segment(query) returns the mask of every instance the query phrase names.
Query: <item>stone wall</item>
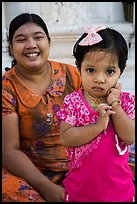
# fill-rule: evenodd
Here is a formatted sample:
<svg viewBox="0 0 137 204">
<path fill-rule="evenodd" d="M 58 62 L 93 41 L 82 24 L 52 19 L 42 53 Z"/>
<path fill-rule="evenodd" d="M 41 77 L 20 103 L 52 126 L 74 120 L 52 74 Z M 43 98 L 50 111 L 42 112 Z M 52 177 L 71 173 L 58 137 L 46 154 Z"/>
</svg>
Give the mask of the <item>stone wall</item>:
<svg viewBox="0 0 137 204">
<path fill-rule="evenodd" d="M 125 38 L 129 46 L 129 57 L 127 69 L 120 80 L 123 84 L 123 89 L 128 91 L 129 90 L 134 92 L 135 88 L 134 84 L 135 80 L 135 52 L 134 23 L 129 23 L 125 21 L 123 11 L 122 2 L 2 2 L 2 65 L 3 69 L 2 72 L 4 72 L 4 66 L 10 66 L 11 60 L 8 54 L 7 44 L 6 39 L 6 30 L 12 18 L 19 14 L 23 12 L 33 12 L 39 14 L 43 18 L 47 25 L 51 38 L 51 42 L 50 59 L 52 59 L 69 63 L 74 64 L 74 59 L 72 55 L 72 49 L 74 44 L 81 34 L 83 33 L 84 27 L 90 24 L 100 24 L 109 26 L 114 28 L 121 32 Z"/>
</svg>

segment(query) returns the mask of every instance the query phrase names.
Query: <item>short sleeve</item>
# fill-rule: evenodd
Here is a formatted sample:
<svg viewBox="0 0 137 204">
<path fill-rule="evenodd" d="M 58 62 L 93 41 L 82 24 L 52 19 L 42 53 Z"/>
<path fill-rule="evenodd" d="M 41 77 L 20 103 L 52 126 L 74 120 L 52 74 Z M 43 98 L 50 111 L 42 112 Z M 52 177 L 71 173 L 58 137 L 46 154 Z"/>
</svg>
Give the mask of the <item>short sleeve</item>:
<svg viewBox="0 0 137 204">
<path fill-rule="evenodd" d="M 73 93 L 66 95 L 63 102 L 61 110 L 57 112 L 58 123 L 59 122 L 64 121 L 64 122 L 74 126 L 76 126 L 76 118 L 77 120 L 76 114 L 74 102 L 75 97 Z"/>
<path fill-rule="evenodd" d="M 123 92 L 121 96 L 122 106 L 124 110 L 128 116 L 129 118 L 134 119 L 135 119 L 135 95 L 131 93 L 125 92 Z"/>
<path fill-rule="evenodd" d="M 13 96 L 11 92 L 10 94 L 10 91 L 3 89 L 2 92 L 2 115 L 5 115 L 10 114 L 16 112 L 16 107 L 17 105 L 16 100 Z"/>
</svg>

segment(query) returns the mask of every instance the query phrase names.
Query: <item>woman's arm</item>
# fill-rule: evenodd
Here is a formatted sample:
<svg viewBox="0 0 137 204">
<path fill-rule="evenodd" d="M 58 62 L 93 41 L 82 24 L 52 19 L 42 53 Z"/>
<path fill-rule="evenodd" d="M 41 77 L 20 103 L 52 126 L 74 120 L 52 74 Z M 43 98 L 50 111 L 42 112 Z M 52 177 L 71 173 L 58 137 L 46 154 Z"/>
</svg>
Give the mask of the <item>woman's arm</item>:
<svg viewBox="0 0 137 204">
<path fill-rule="evenodd" d="M 23 178 L 40 193 L 41 193 L 46 200 L 47 201 L 62 201 L 63 203 L 64 197 L 64 189 L 58 185 L 54 184 L 45 177 L 35 166 L 31 161 L 20 149 L 19 128 L 18 129 L 19 125 L 18 115 L 16 113 L 5 116 L 3 116 L 2 121 L 2 157 L 3 165 L 13 174 Z"/>
</svg>

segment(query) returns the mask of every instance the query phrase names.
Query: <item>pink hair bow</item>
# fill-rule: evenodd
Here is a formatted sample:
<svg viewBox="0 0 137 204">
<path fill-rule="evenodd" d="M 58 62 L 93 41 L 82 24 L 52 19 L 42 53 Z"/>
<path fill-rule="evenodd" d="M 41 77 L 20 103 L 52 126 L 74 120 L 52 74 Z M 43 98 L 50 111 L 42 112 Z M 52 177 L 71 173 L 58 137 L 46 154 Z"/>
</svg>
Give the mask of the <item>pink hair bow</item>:
<svg viewBox="0 0 137 204">
<path fill-rule="evenodd" d="M 85 29 L 85 33 L 89 34 L 83 39 L 81 41 L 79 44 L 79 45 L 84 46 L 88 46 L 88 45 L 90 46 L 99 42 L 103 40 L 102 39 L 101 37 L 97 32 L 101 30 L 107 28 L 104 26 L 89 26 Z"/>
</svg>

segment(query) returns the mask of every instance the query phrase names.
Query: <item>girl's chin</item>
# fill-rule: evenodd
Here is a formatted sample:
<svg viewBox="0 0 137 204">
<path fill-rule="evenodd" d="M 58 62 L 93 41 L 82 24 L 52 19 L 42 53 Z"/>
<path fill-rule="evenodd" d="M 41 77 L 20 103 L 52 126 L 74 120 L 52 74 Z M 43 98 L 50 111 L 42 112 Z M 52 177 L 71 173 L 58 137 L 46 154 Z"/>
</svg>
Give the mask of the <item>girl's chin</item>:
<svg viewBox="0 0 137 204">
<path fill-rule="evenodd" d="M 96 98 L 107 97 L 107 93 L 102 93 L 101 91 L 97 92 L 99 91 L 96 91 L 89 93 L 92 97 Z"/>
<path fill-rule="evenodd" d="M 106 98 L 108 96 L 105 92 L 105 94 L 94 94 L 93 97 L 96 98 Z"/>
</svg>

